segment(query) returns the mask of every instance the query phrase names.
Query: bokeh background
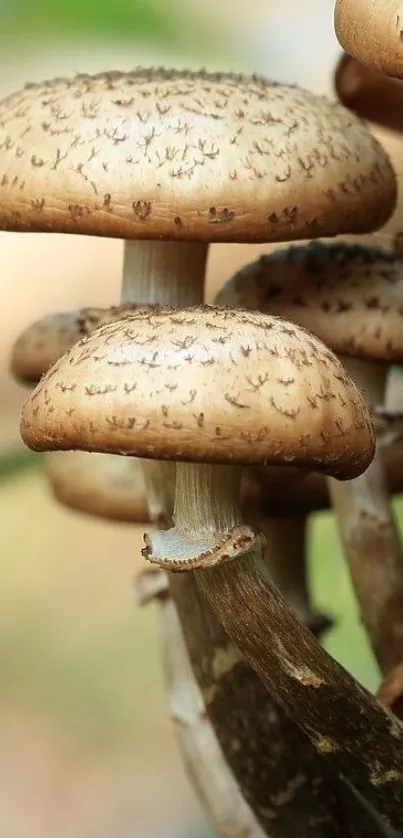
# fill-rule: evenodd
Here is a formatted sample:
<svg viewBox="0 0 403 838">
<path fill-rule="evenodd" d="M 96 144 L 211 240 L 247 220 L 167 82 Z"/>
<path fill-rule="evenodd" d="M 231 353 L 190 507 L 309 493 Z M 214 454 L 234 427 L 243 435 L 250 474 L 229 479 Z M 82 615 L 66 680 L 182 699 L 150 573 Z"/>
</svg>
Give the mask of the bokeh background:
<svg viewBox="0 0 403 838">
<path fill-rule="evenodd" d="M 113 304 L 118 298 L 122 243 L 77 237 L 0 234 L 1 312 L 0 345 L 0 834 L 12 838 L 165 838 L 206 837 L 212 834 L 183 772 L 167 713 L 159 655 L 158 618 L 155 608 L 137 610 L 132 591 L 132 577 L 140 565 L 140 533 L 133 527 L 96 522 L 58 507 L 50 496 L 42 475 L 40 458 L 25 452 L 18 438 L 18 413 L 25 394 L 7 375 L 9 350 L 20 330 L 32 320 L 50 311 L 85 305 Z M 340 52 L 333 33 L 331 0 L 219 0 L 59 0 L 0 0 L 0 95 L 5 95 L 24 83 L 63 74 L 155 64 L 256 71 L 282 81 L 297 82 L 320 92 L 331 92 L 332 69 Z M 377 686 L 378 674 L 359 624 L 332 518 L 321 513 L 310 522 L 310 554 L 312 587 L 317 603 L 336 616 L 337 626 L 328 639 L 326 647 L 370 688 Z M 209 260 L 209 294 L 239 265 L 266 249 L 261 247 L 214 246 Z M 398 162 L 399 140 L 386 133 L 383 138 Z"/>
</svg>

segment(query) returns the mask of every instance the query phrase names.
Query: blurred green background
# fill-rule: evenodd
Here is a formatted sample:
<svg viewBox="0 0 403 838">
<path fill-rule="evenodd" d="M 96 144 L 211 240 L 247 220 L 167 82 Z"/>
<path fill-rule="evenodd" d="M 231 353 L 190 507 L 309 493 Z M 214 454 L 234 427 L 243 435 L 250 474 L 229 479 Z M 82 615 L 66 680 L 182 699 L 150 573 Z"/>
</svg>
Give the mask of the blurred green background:
<svg viewBox="0 0 403 838">
<path fill-rule="evenodd" d="M 230 38 L 226 41 L 224 33 L 219 34 L 208 18 L 198 17 L 198 28 L 193 25 L 192 3 L 177 4 L 158 0 L 116 0 L 112 2 L 98 2 L 94 0 L 72 0 L 68 3 L 56 3 L 51 0 L 38 0 L 34 3 L 29 0 L 17 0 L 2 12 L 2 40 L 5 48 L 11 47 L 10 37 L 14 45 L 38 39 L 67 39 L 84 40 L 89 48 L 94 44 L 98 46 L 102 41 L 113 42 L 135 48 L 137 44 L 168 47 L 176 52 L 191 52 L 206 61 L 210 57 L 231 49 Z"/>
<path fill-rule="evenodd" d="M 55 308 L 115 301 L 117 293 L 121 255 L 120 243 L 68 240 L 55 236 L 46 248 L 41 238 L 0 234 L 5 304 L 2 308 L 0 387 L 0 772 L 4 779 L 0 793 L 0 833 L 8 838 L 62 838 L 195 837 L 209 829 L 185 777 L 173 738 L 164 699 L 155 608 L 137 610 L 132 592 L 132 575 L 140 566 L 140 531 L 91 520 L 58 507 L 49 494 L 41 470 L 41 459 L 25 453 L 18 440 L 18 412 L 25 393 L 8 378 L 7 357 L 18 331 L 32 319 Z M 25 81 L 79 71 L 128 68 L 139 63 L 203 66 L 266 72 L 290 80 L 309 80 L 312 87 L 329 89 L 333 59 L 337 52 L 331 26 L 331 3 L 311 0 L 311 9 L 320 33 L 316 59 L 309 55 L 309 32 L 296 0 L 284 0 L 280 10 L 275 2 L 211 2 L 148 0 L 72 0 L 65 2 L 18 0 L 5 4 L 0 2 L 0 89 L 4 95 Z M 326 640 L 326 648 L 372 690 L 378 683 L 378 673 L 359 623 L 332 517 L 322 513 L 311 520 L 310 567 L 312 590 L 317 604 L 335 616 L 336 626 Z M 217 247 L 211 260 L 209 281 L 211 290 L 238 265 L 256 255 L 256 249 Z M 402 501 L 395 505 L 401 521 Z M 296 24 L 290 34 L 290 17 Z"/>
</svg>

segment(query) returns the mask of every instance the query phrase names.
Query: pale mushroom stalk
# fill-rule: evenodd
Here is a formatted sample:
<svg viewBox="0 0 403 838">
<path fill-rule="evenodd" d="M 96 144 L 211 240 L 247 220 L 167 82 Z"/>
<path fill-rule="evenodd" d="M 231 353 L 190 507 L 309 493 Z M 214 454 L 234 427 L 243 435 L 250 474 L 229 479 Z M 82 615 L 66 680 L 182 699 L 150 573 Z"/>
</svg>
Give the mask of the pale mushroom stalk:
<svg viewBox="0 0 403 838">
<path fill-rule="evenodd" d="M 353 584 L 356 593 L 362 620 L 366 628 L 379 665 L 384 674 L 402 662 L 403 614 L 403 554 L 399 536 L 389 500 L 382 447 L 378 444 L 374 459 L 364 474 L 350 481 L 341 483 L 329 478 L 329 490 Z M 388 367 L 384 364 L 376 364 L 345 356 L 340 356 L 345 366 L 363 392 L 368 404 L 375 407 L 384 404 Z"/>
<path fill-rule="evenodd" d="M 242 795 L 217 741 L 214 730 L 206 713 L 202 694 L 194 677 L 177 611 L 169 594 L 167 577 L 164 572 L 146 571 L 141 573 L 136 585 L 138 596 L 142 605 L 152 600 L 159 601 L 159 622 L 166 689 L 175 734 L 188 772 L 208 815 L 216 829 L 218 838 L 264 838 L 265 834 Z"/>
<path fill-rule="evenodd" d="M 208 249 L 208 244 L 201 242 L 182 242 L 143 240 L 133 241 L 125 240 L 124 245 L 123 272 L 121 295 L 121 303 L 132 302 L 141 305 L 157 304 L 181 307 L 200 303 L 204 298 L 204 287 Z"/>
<path fill-rule="evenodd" d="M 186 562 L 186 549 L 191 550 L 192 539 L 195 543 L 197 555 L 208 549 L 220 538 L 243 524 L 240 500 L 241 469 L 231 466 L 179 463 L 176 467 L 176 487 L 174 513 L 175 528 L 160 534 L 165 543 L 161 552 L 166 555 L 170 539 L 178 537 L 178 558 L 183 548 L 183 558 Z M 310 615 L 305 564 L 305 515 L 295 519 L 276 519 L 264 518 L 261 530 L 265 534 L 267 559 L 273 581 L 280 589 L 289 605 L 299 618 L 309 624 Z M 157 533 L 150 537 L 156 546 Z"/>
<path fill-rule="evenodd" d="M 400 769 L 403 727 L 339 665 L 320 649 L 310 632 L 294 616 L 270 578 L 262 539 L 247 533 L 242 524 L 238 500 L 239 470 L 232 466 L 177 463 L 174 530 L 148 534 L 145 553 L 156 563 L 161 555 L 161 566 L 170 566 L 169 557 L 175 557 L 170 569 L 194 572 L 198 587 L 206 597 L 226 631 L 255 670 L 272 696 L 276 698 L 293 720 L 302 727 L 323 759 L 324 769 L 327 763 L 364 796 L 393 827 L 403 829 L 401 802 L 403 791 L 403 774 Z M 217 671 L 231 671 L 240 662 L 232 647 L 222 649 L 216 660 Z M 335 714 L 334 699 L 337 694 L 337 710 Z"/>
</svg>

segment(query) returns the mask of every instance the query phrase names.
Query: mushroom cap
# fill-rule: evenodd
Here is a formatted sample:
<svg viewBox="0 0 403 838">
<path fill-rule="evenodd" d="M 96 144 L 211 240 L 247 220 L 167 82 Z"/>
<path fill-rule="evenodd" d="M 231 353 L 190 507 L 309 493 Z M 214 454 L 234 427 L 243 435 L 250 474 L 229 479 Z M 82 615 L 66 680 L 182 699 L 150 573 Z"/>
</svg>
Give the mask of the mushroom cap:
<svg viewBox="0 0 403 838">
<path fill-rule="evenodd" d="M 138 69 L 128 73 L 113 72 L 62 79 L 31 85 L 0 102 L 0 225 L 1 229 L 89 234 L 123 238 L 216 241 L 283 241 L 352 232 L 369 232 L 383 225 L 394 210 L 396 199 L 396 179 L 387 155 L 362 122 L 339 104 L 295 87 L 277 84 L 260 77 L 154 69 Z"/>
<path fill-rule="evenodd" d="M 368 67 L 384 74 L 398 78 L 403 78 L 402 21 L 402 9 L 401 0 L 336 0 L 334 12 L 334 26 L 337 39 L 346 52 Z"/>
<path fill-rule="evenodd" d="M 53 452 L 45 457 L 45 471 L 56 500 L 73 509 L 106 519 L 130 523 L 149 523 L 150 519 L 146 498 L 146 491 L 141 464 L 136 458 L 128 458 L 102 454 L 93 454 L 78 451 L 74 452 Z"/>
<path fill-rule="evenodd" d="M 361 474 L 369 464 L 374 454 L 374 436 L 369 414 L 360 394 L 337 358 L 319 340 L 300 327 L 269 315 L 203 306 L 178 311 L 172 309 L 140 310 L 117 322 L 103 326 L 76 344 L 45 376 L 24 405 L 21 424 L 22 439 L 34 450 L 76 449 L 127 454 L 148 458 L 211 463 L 263 464 L 292 464 L 320 470 L 343 479 Z"/>
<path fill-rule="evenodd" d="M 48 315 L 29 325 L 20 335 L 14 345 L 10 360 L 10 371 L 17 379 L 26 384 L 36 384 L 52 365 L 82 337 L 91 333 L 101 324 L 119 319 L 135 307 L 130 304 L 123 304 L 115 307 L 105 308 L 89 307 Z"/>
<path fill-rule="evenodd" d="M 311 243 L 297 247 L 289 247 L 261 257 L 243 268 L 230 279 L 216 297 L 217 304 L 246 307 L 282 316 L 300 324 L 310 330 L 337 353 L 388 363 L 403 361 L 403 254 L 362 245 Z"/>
<path fill-rule="evenodd" d="M 343 104 L 362 118 L 392 130 L 403 132 L 403 85 L 400 80 L 388 77 L 365 66 L 349 55 L 342 53 L 336 67 L 334 79 L 335 89 L 338 97 Z"/>
</svg>

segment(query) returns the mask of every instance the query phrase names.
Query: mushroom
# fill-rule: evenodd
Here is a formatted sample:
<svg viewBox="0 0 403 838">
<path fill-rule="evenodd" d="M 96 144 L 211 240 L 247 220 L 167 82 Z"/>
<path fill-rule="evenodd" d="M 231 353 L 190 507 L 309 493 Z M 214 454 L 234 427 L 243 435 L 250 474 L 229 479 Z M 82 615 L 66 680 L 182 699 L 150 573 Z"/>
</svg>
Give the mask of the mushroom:
<svg viewBox="0 0 403 838">
<path fill-rule="evenodd" d="M 395 362 L 403 361 L 402 301 L 403 295 L 403 259 L 401 255 L 359 245 L 341 244 L 324 245 L 317 243 L 285 250 L 264 257 L 245 267 L 232 278 L 218 296 L 218 303 L 244 306 L 283 316 L 311 330 L 336 352 L 360 388 L 364 391 L 368 406 L 384 405 L 388 367 Z M 403 661 L 403 556 L 399 538 L 389 504 L 381 445 L 366 473 L 346 483 L 329 480 L 329 488 L 362 617 L 382 672 L 386 672 Z M 321 393 L 310 397 L 314 410 L 322 398 Z"/>
<path fill-rule="evenodd" d="M 145 481 L 141 464 L 133 458 L 126 460 L 113 455 L 90 455 L 83 452 L 68 453 L 52 453 L 45 456 L 45 473 L 55 496 L 59 502 L 73 509 L 104 518 L 126 522 L 150 522 L 150 512 L 147 505 Z M 10 361 L 10 370 L 16 379 L 27 385 L 37 384 L 40 379 L 57 360 L 83 336 L 89 334 L 101 324 L 121 318 L 129 311 L 133 309 L 133 305 L 126 304 L 105 309 L 93 307 L 61 312 L 43 317 L 28 326 L 20 335 L 14 345 Z"/>
<path fill-rule="evenodd" d="M 252 811 L 242 796 L 217 742 L 214 731 L 206 714 L 202 695 L 194 677 L 176 608 L 169 593 L 167 577 L 163 571 L 154 569 L 141 572 L 137 580 L 136 585 L 139 602 L 144 605 L 154 600 L 158 602 L 160 614 L 160 632 L 163 655 L 166 687 L 173 724 L 187 770 L 204 806 L 216 829 L 218 838 L 233 838 L 237 836 L 248 838 L 264 838 L 265 834 L 255 818 Z"/>
<path fill-rule="evenodd" d="M 337 39 L 346 52 L 368 67 L 389 76 L 403 79 L 403 54 L 401 46 L 401 7 L 400 0 L 336 0 L 334 12 L 334 26 Z"/>
<path fill-rule="evenodd" d="M 171 530 L 149 534 L 144 552 L 148 559 L 166 569 L 190 571 L 227 631 L 270 691 L 310 737 L 318 752 L 370 801 L 392 825 L 403 826 L 400 802 L 403 786 L 400 764 L 403 727 L 318 646 L 311 633 L 295 618 L 269 580 L 263 556 L 264 538 L 252 528 L 242 524 L 239 505 L 239 464 L 290 464 L 316 469 L 344 480 L 362 474 L 374 454 L 374 438 L 369 414 L 356 387 L 334 355 L 320 341 L 301 328 L 275 317 L 243 310 L 201 307 L 178 310 L 137 311 L 120 322 L 104 326 L 72 348 L 44 377 L 23 408 L 21 430 L 24 441 L 34 450 L 94 450 L 177 461 L 175 525 Z M 225 655 L 220 666 L 234 668 L 235 659 Z M 334 714 L 335 704 L 341 709 L 341 716 Z"/>
<path fill-rule="evenodd" d="M 403 85 L 401 80 L 388 77 L 367 67 L 346 53 L 342 53 L 337 64 L 334 77 L 334 84 L 337 95 L 342 104 L 349 108 L 362 118 L 394 131 L 403 132 Z"/>
<path fill-rule="evenodd" d="M 36 385 L 44 373 L 69 349 L 82 337 L 94 331 L 99 325 L 122 318 L 125 314 L 133 309 L 132 303 L 108 308 L 89 307 L 59 312 L 42 317 L 25 328 L 18 337 L 13 347 L 10 360 L 10 371 L 15 378 L 25 385 Z"/>
<path fill-rule="evenodd" d="M 146 490 L 143 472 L 140 461 L 134 458 L 123 458 L 115 455 L 89 454 L 85 452 L 54 452 L 47 455 L 45 462 L 45 473 L 54 494 L 59 502 L 75 510 L 105 519 L 129 523 L 144 523 L 150 521 L 150 514 L 146 498 Z"/>
<path fill-rule="evenodd" d="M 268 242 L 373 230 L 383 225 L 396 206 L 396 179 L 386 153 L 362 123 L 337 104 L 297 88 L 276 84 L 256 76 L 138 69 L 130 73 L 105 73 L 32 85 L 0 102 L 0 225 L 1 229 L 49 231 L 124 238 L 122 301 L 187 305 L 202 301 L 208 243 L 212 242 Z M 163 468 L 150 470 L 146 465 L 146 480 L 154 505 L 165 483 Z M 267 826 L 271 828 L 269 816 L 263 813 Z M 185 627 L 185 635 L 192 631 L 191 623 Z"/>
</svg>

